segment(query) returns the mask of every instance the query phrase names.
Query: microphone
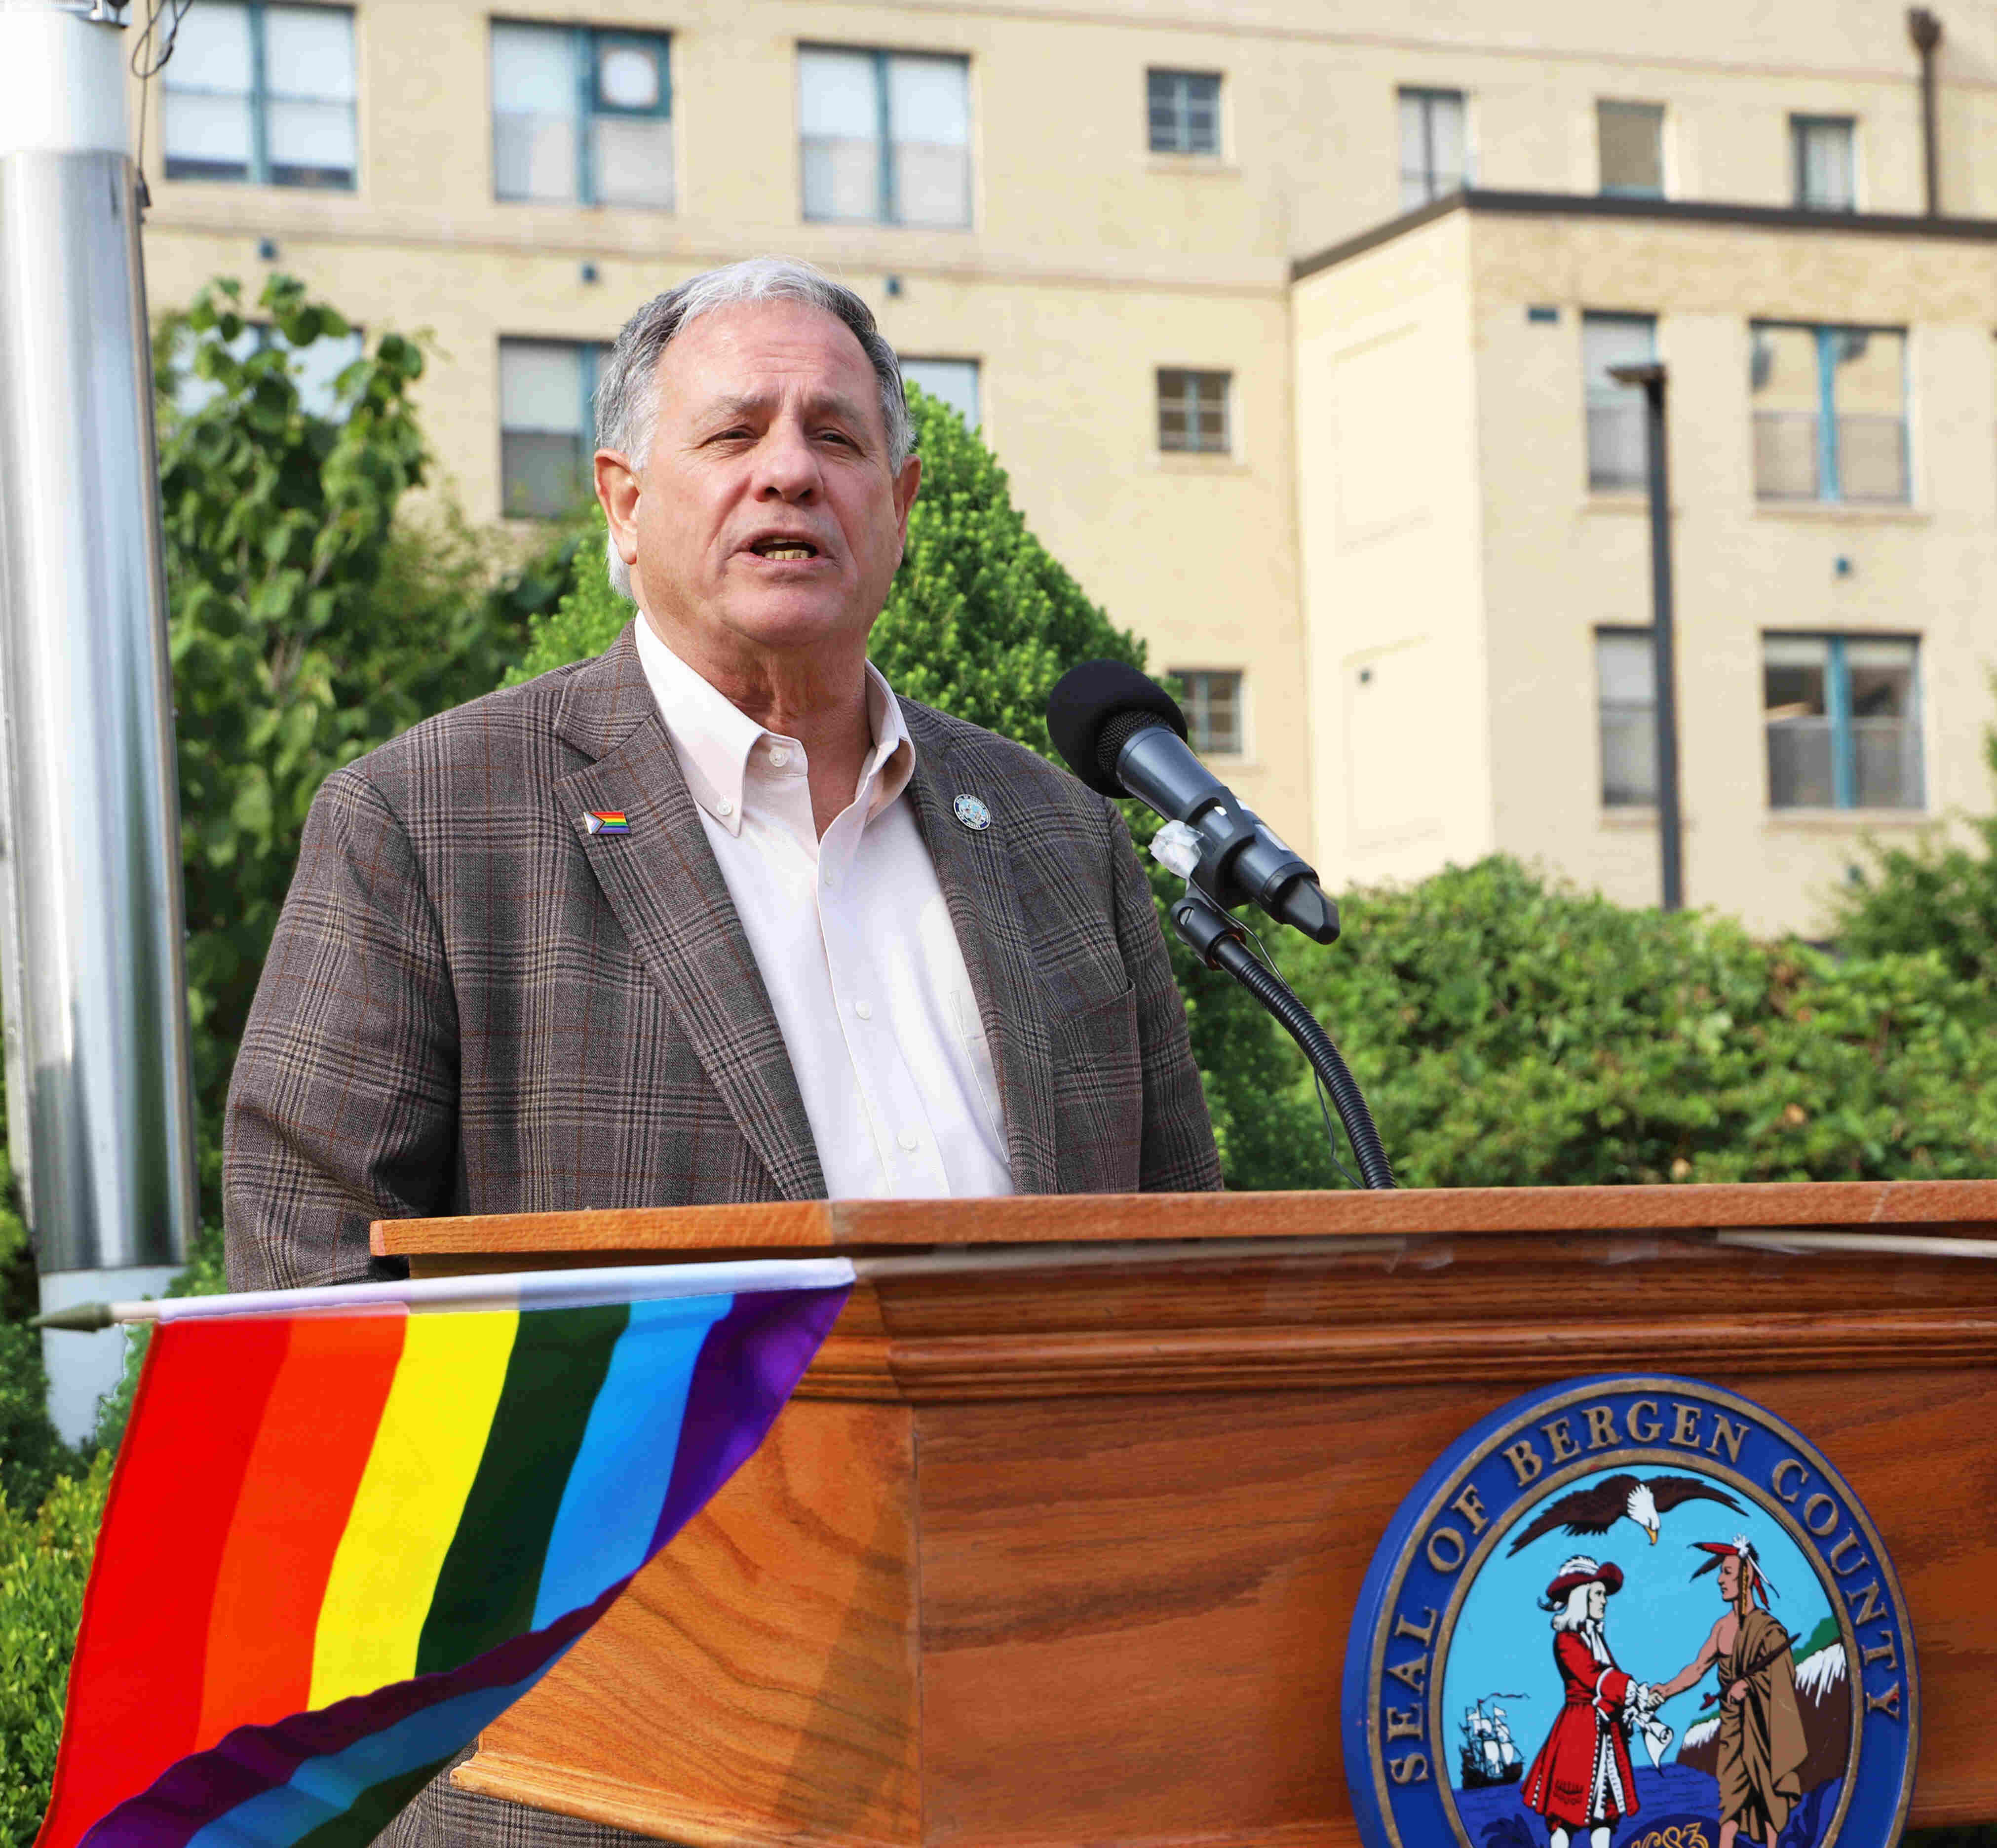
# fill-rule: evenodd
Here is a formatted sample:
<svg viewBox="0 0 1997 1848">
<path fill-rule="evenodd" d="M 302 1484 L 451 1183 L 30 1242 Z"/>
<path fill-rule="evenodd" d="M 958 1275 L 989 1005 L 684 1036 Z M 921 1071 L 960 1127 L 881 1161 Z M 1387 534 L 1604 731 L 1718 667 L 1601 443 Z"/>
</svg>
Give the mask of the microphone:
<svg viewBox="0 0 1997 1848">
<path fill-rule="evenodd" d="M 1321 943 L 1330 944 L 1340 934 L 1337 908 L 1320 889 L 1315 871 L 1233 796 L 1189 749 L 1184 714 L 1163 688 L 1125 663 L 1100 659 L 1078 664 L 1063 676 L 1048 698 L 1047 723 L 1054 744 L 1078 779 L 1098 793 L 1112 797 L 1128 795 L 1190 832 L 1183 865 L 1170 857 L 1165 862 L 1223 909 L 1250 902 Z"/>
</svg>

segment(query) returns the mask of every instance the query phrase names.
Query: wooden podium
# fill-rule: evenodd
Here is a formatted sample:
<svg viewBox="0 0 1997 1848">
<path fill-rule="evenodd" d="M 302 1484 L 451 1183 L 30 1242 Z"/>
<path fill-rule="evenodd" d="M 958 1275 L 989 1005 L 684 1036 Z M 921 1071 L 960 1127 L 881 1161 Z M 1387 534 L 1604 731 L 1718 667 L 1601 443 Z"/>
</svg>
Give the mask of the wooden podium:
<svg viewBox="0 0 1997 1848">
<path fill-rule="evenodd" d="M 1866 1504 L 1892 1550 L 1914 1615 L 1923 1693 L 1916 1823 L 1997 1818 L 1987 1710 L 1997 1659 L 1997 1181 L 1204 1195 L 790 1205 L 381 1222 L 374 1246 L 423 1274 L 752 1254 L 894 1255 L 861 1285 L 764 1448 L 537 1690 L 488 1730 L 456 1778 L 465 1787 L 688 1844 L 849 1848 L 1040 1848 L 1069 1843 L 1315 1848 L 1356 1842 L 1337 1743 L 1341 1660 L 1360 1580 L 1392 1512 L 1430 1460 L 1478 1418 L 1530 1386 L 1590 1371 L 1667 1370 L 1705 1377 L 1757 1399 L 1821 1446 Z"/>
</svg>

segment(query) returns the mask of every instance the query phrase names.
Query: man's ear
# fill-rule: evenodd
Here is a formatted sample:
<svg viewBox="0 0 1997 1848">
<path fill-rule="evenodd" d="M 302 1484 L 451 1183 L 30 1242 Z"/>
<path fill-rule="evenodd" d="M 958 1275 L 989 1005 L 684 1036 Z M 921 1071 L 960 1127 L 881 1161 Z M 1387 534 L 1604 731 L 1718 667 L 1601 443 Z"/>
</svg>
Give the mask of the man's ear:
<svg viewBox="0 0 1997 1848">
<path fill-rule="evenodd" d="M 636 512 L 642 491 L 639 479 L 621 452 L 599 449 L 593 457 L 595 494 L 605 514 L 611 540 L 627 565 L 634 564 L 637 554 Z"/>
<path fill-rule="evenodd" d="M 902 546 L 905 550 L 909 515 L 919 494 L 923 467 L 919 457 L 912 453 L 905 461 L 893 484 L 893 498 L 897 515 L 898 537 Z"/>
</svg>

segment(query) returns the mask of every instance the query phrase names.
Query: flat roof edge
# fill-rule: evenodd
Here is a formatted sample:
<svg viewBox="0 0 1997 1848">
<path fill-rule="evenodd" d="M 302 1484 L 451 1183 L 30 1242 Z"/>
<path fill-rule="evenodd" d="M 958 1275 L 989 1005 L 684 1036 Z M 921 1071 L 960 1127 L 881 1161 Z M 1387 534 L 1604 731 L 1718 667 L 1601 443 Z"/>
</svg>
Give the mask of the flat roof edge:
<svg viewBox="0 0 1997 1848">
<path fill-rule="evenodd" d="M 1455 211 L 1514 215 L 1648 220 L 1664 223 L 1711 225 L 1786 231 L 1931 238 L 1962 241 L 1997 241 L 1997 219 L 1819 211 L 1719 202 L 1674 200 L 1605 195 L 1492 191 L 1472 188 L 1444 196 L 1291 264 L 1293 284 L 1426 226 Z"/>
</svg>

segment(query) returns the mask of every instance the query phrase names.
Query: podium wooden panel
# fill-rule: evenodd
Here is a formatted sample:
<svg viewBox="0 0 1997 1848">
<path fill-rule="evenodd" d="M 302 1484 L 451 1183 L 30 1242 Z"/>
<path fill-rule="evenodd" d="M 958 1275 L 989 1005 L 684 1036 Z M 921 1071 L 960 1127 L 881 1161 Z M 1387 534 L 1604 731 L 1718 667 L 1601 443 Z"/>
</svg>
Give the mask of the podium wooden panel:
<svg viewBox="0 0 1997 1848">
<path fill-rule="evenodd" d="M 831 1250 L 898 1258 L 863 1283 L 764 1447 L 537 1690 L 488 1730 L 456 1778 L 466 1787 L 702 1847 L 1048 1848 L 1069 1843 L 1318 1848 L 1356 1842 L 1337 1744 L 1339 1683 L 1347 1626 L 1366 1564 L 1393 1510 L 1432 1458 L 1474 1420 L 1526 1388 L 1590 1370 L 1670 1370 L 1706 1377 L 1758 1399 L 1823 1447 L 1864 1502 L 1891 1546 L 1916 1619 L 1924 1700 L 1916 1822 L 1997 1819 L 1997 1756 L 1987 1746 L 1987 1691 L 1997 1667 L 1997 1181 L 830 1203 L 382 1222 L 374 1246 L 419 1273 Z M 1838 1249 L 1853 1234 L 1888 1235 L 1906 1250 Z"/>
</svg>

